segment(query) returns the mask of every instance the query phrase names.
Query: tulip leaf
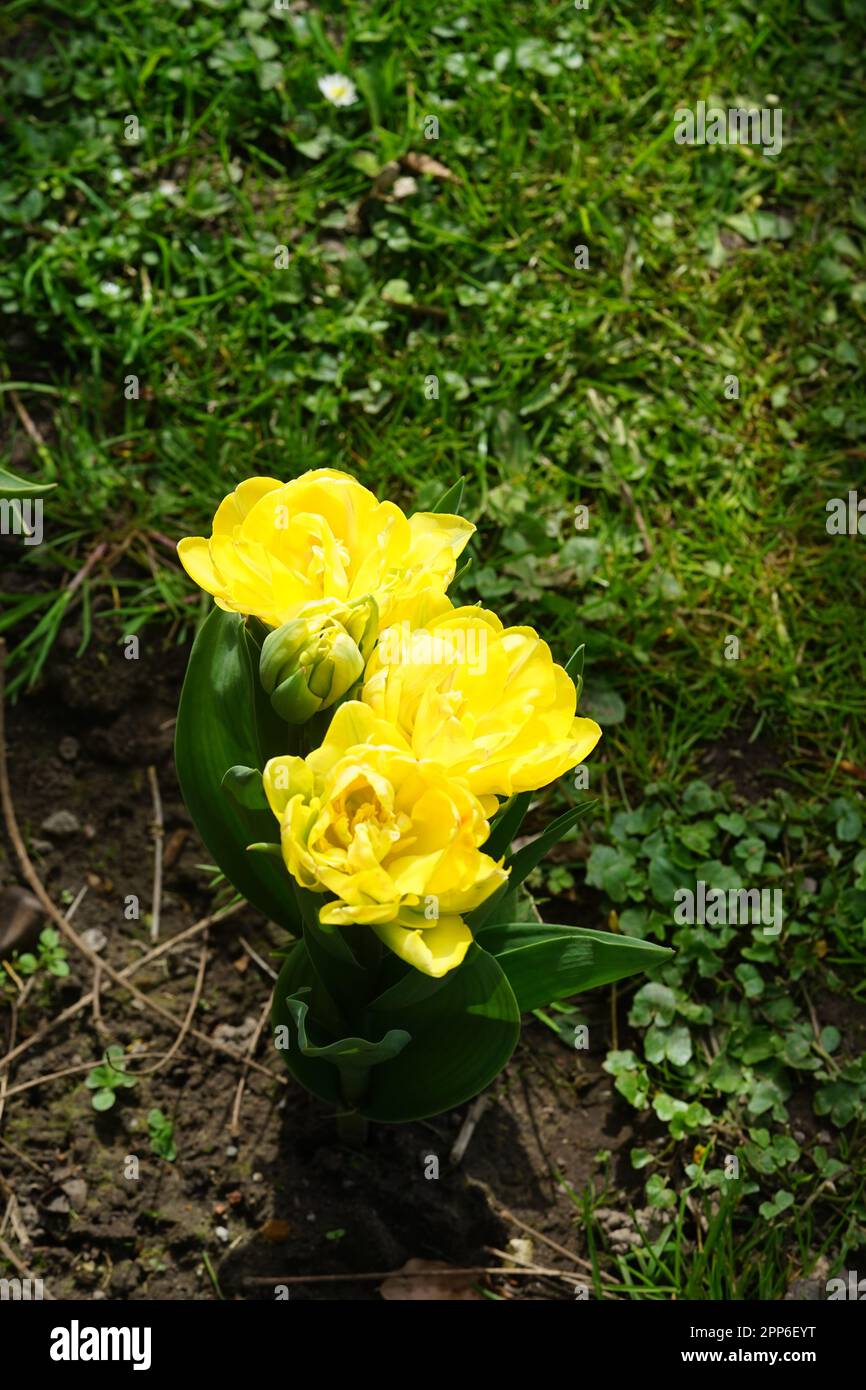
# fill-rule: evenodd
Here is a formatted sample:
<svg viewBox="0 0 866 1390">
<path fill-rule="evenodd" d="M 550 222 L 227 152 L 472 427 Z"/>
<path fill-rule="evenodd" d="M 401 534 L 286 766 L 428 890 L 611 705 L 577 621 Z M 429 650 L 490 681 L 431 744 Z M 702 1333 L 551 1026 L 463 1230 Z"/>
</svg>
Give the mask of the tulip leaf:
<svg viewBox="0 0 866 1390">
<path fill-rule="evenodd" d="M 365 1011 L 363 1031 L 378 1036 L 394 1031 L 411 1033 L 411 1038 L 397 1055 L 370 1068 L 366 1093 L 357 1106 L 368 1119 L 396 1124 L 439 1114 L 472 1098 L 492 1082 L 509 1060 L 519 1035 L 519 1009 L 509 982 L 495 958 L 474 944 L 461 966 L 445 975 L 432 992 L 423 987 L 417 992 L 388 990 Z M 337 1063 L 302 1053 L 288 1003 L 305 984 L 311 987 L 310 1015 L 321 1028 L 327 1003 L 304 942 L 299 944 L 285 962 L 275 989 L 273 1020 L 275 1028 L 288 1023 L 289 1045 L 281 1054 L 297 1080 L 322 1099 L 338 1106 L 344 1103 Z"/>
<path fill-rule="evenodd" d="M 531 802 L 531 792 L 524 792 L 515 795 L 502 806 L 492 825 L 489 837 L 484 846 L 484 852 L 497 860 L 505 855 L 525 816 Z"/>
<path fill-rule="evenodd" d="M 412 1033 L 412 1041 L 398 1057 L 372 1074 L 370 1093 L 361 1108 L 370 1119 L 397 1122 L 433 1116 L 469 1100 L 490 1084 L 507 1063 L 519 1037 L 519 1008 L 507 978 L 495 958 L 474 943 L 460 967 L 445 975 L 441 988 L 411 1002 L 404 1010 L 384 996 L 369 1009 L 367 1017 L 382 1025 L 400 1026 L 403 1021 Z"/>
<path fill-rule="evenodd" d="M 504 883 L 483 903 L 466 918 L 470 927 L 475 934 L 484 924 L 503 917 L 504 905 L 508 899 L 513 907 L 513 894 L 554 844 L 558 842 L 579 818 L 595 807 L 597 801 L 591 800 L 569 810 L 552 822 L 541 834 L 524 846 L 505 862 L 510 871 L 508 882 Z M 493 855 L 489 840 L 484 851 Z"/>
<path fill-rule="evenodd" d="M 394 956 L 385 962 L 388 967 L 392 959 L 399 966 L 403 967 L 399 978 L 382 991 L 369 1007 L 383 1011 L 410 1009 L 445 986 L 448 976 L 436 978 L 427 975 L 411 966 L 406 967 Z"/>
<path fill-rule="evenodd" d="M 298 1032 L 287 1002 L 305 988 L 309 990 L 309 1011 L 317 1026 L 337 1040 L 344 1030 L 343 1021 L 333 1003 L 323 988 L 312 962 L 305 941 L 300 941 L 293 949 L 284 962 L 275 986 L 272 1009 L 272 1024 L 274 1043 L 280 1056 L 298 1082 L 319 1098 L 338 1108 L 344 1105 L 339 1070 L 333 1063 L 318 1057 L 305 1056 L 298 1046 Z"/>
<path fill-rule="evenodd" d="M 256 842 L 271 842 L 279 838 L 276 820 L 270 811 L 251 808 L 226 795 L 221 783 L 231 767 L 262 768 L 269 757 L 285 751 L 286 728 L 276 719 L 258 681 L 255 644 L 245 631 L 243 618 L 214 607 L 197 634 L 189 660 L 178 712 L 175 743 L 176 767 L 184 801 L 209 854 L 234 887 L 256 908 L 288 930 L 297 931 L 297 912 L 285 864 L 266 854 L 250 854 L 248 846 Z"/>
<path fill-rule="evenodd" d="M 583 690 L 584 676 L 585 643 L 581 643 L 575 650 L 569 658 L 564 667 L 566 674 L 570 676 L 575 685 L 577 701 L 579 701 Z"/>
<path fill-rule="evenodd" d="M 674 953 L 668 948 L 617 933 L 539 922 L 493 923 L 478 932 L 478 944 L 495 957 L 507 977 L 522 1012 L 530 1011 L 562 998 L 639 973 L 662 963 Z"/>
<path fill-rule="evenodd" d="M 597 801 L 593 799 L 571 808 L 549 824 L 542 833 L 511 856 L 507 861 L 510 872 L 509 881 L 512 887 L 518 886 L 537 865 L 550 849 L 557 844 L 580 818 L 596 807 Z"/>
<path fill-rule="evenodd" d="M 269 810 L 268 801 L 264 791 L 262 773 L 259 769 L 236 764 L 227 770 L 221 781 L 222 787 L 231 794 L 239 804 L 251 810 Z"/>
<path fill-rule="evenodd" d="M 565 665 L 564 669 L 574 682 L 582 680 L 584 667 L 585 651 L 585 643 L 581 643 L 575 650 L 569 658 Z"/>
<path fill-rule="evenodd" d="M 460 515 L 460 508 L 462 504 L 464 485 L 464 478 L 460 477 L 442 496 L 432 510 L 436 514 Z"/>
<path fill-rule="evenodd" d="M 319 920 L 319 908 L 325 900 L 322 894 L 316 894 L 293 883 L 293 888 L 303 924 L 304 942 L 312 965 L 323 986 L 339 1007 L 348 1013 L 362 1000 L 369 981 L 340 928 L 323 926 Z"/>
<path fill-rule="evenodd" d="M 390 1029 L 379 1042 L 372 1042 L 358 1037 L 344 1038 L 329 1044 L 318 1046 L 311 1043 L 307 1035 L 306 1021 L 309 1010 L 308 1004 L 299 996 L 309 992 L 307 988 L 302 988 L 294 995 L 287 998 L 286 1005 L 296 1026 L 299 1051 L 306 1057 L 332 1061 L 342 1069 L 347 1068 L 364 1070 L 375 1065 L 392 1059 L 404 1049 L 411 1039 L 411 1035 L 403 1029 Z"/>
</svg>

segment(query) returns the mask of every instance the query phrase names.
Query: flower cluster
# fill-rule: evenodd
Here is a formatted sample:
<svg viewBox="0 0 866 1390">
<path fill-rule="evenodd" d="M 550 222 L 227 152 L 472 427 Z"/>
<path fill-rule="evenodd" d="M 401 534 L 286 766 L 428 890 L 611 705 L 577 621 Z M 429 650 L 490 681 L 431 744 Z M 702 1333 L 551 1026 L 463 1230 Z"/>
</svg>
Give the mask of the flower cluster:
<svg viewBox="0 0 866 1390">
<path fill-rule="evenodd" d="M 324 929 L 364 924 L 403 960 L 429 976 L 440 977 L 460 965 L 473 938 L 465 918 L 508 879 L 505 866 L 484 851 L 492 819 L 508 797 L 544 786 L 588 757 L 602 733 L 593 720 L 576 717 L 576 686 L 530 627 L 504 627 L 494 613 L 478 607 L 454 607 L 446 592 L 474 527 L 456 514 L 417 513 L 409 517 L 343 472 L 321 468 L 285 484 L 265 476 L 248 479 L 223 501 L 215 514 L 212 536 L 181 540 L 178 553 L 187 572 L 223 609 L 259 620 L 268 631 L 261 645 L 260 678 L 275 711 L 294 734 L 297 753 L 270 758 L 262 774 L 267 801 L 278 822 L 283 860 L 298 886 L 327 898 L 318 915 Z"/>
</svg>

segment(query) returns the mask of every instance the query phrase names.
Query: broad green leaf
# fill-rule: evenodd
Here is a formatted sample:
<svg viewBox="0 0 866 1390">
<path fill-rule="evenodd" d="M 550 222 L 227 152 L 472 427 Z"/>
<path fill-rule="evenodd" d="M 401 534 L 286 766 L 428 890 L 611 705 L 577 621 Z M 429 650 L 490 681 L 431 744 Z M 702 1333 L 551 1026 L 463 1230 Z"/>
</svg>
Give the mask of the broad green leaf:
<svg viewBox="0 0 866 1390">
<path fill-rule="evenodd" d="M 385 1122 L 404 1122 L 439 1114 L 472 1098 L 485 1088 L 505 1066 L 519 1037 L 519 1011 L 512 991 L 498 963 L 475 944 L 460 967 L 447 975 L 431 990 L 423 984 L 414 992 L 410 983 L 387 991 L 366 1010 L 360 1032 L 372 1038 L 396 1029 L 411 1034 L 411 1039 L 397 1055 L 370 1068 L 367 1092 L 358 1107 L 370 1119 Z M 304 1056 L 299 1048 L 296 1028 L 286 1001 L 302 987 L 311 986 L 310 1017 L 324 1037 L 330 1031 L 321 1011 L 328 1006 L 304 942 L 298 944 L 284 965 L 274 991 L 273 1026 L 288 1025 L 290 1047 L 281 1054 L 295 1077 L 318 1097 L 338 1107 L 345 1104 L 338 1067 L 320 1056 Z M 332 1042 L 341 1040 L 331 1022 Z"/>
<path fill-rule="evenodd" d="M 650 942 L 613 933 L 569 926 L 538 923 L 493 923 L 479 931 L 478 944 L 495 957 L 508 978 L 522 1013 L 544 1006 L 556 1000 L 627 977 L 658 965 L 674 954 L 670 950 Z"/>
<path fill-rule="evenodd" d="M 258 680 L 254 644 L 245 631 L 242 617 L 214 608 L 200 629 L 192 649 L 180 701 L 175 742 L 177 772 L 184 800 L 208 852 L 235 888 L 257 909 L 287 929 L 297 931 L 297 913 L 287 870 L 279 860 L 263 854 L 251 855 L 247 847 L 253 843 L 278 841 L 278 824 L 271 812 L 242 806 L 221 786 L 228 769 L 239 766 L 262 769 L 270 756 L 286 751 L 288 732 L 273 713 Z"/>
<path fill-rule="evenodd" d="M 472 946 L 461 966 L 444 977 L 442 988 L 413 1003 L 405 1012 L 386 999 L 377 1000 L 367 1014 L 372 1021 L 398 1027 L 402 1022 L 412 1033 L 412 1041 L 396 1059 L 372 1073 L 370 1096 L 361 1108 L 370 1119 L 395 1122 L 437 1115 L 471 1099 L 491 1083 L 507 1063 L 519 1038 L 520 1012 L 510 985 L 498 962 L 477 944 Z"/>
<path fill-rule="evenodd" d="M 391 1060 L 403 1050 L 412 1037 L 403 1029 L 390 1029 L 379 1042 L 353 1037 L 318 1046 L 310 1042 L 306 1028 L 306 1018 L 309 1011 L 308 1005 L 300 996 L 309 992 L 308 988 L 301 988 L 295 995 L 287 998 L 286 1004 L 296 1026 L 299 1050 L 305 1056 L 334 1062 L 340 1069 L 365 1070 L 375 1065 Z"/>
</svg>

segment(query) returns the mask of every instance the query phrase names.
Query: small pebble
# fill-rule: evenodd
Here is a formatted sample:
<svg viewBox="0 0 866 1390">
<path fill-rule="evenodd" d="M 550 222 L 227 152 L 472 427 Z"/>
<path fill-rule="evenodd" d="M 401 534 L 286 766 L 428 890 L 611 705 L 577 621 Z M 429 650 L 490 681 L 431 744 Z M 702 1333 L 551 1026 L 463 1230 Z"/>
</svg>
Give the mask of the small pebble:
<svg viewBox="0 0 866 1390">
<path fill-rule="evenodd" d="M 223 1226 L 217 1226 L 214 1233 L 217 1238 L 224 1243 L 229 1240 L 229 1232 L 227 1228 Z"/>
<path fill-rule="evenodd" d="M 84 942 L 92 951 L 97 953 L 103 950 L 107 943 L 107 936 L 98 927 L 93 927 L 87 929 L 81 933 L 81 938 Z"/>
<path fill-rule="evenodd" d="M 252 1182 L 263 1182 L 263 1175 L 261 1172 L 257 1172 L 252 1175 Z"/>
<path fill-rule="evenodd" d="M 228 1145 L 225 1151 L 226 1157 L 233 1158 L 237 1156 L 238 1152 L 238 1148 L 234 1145 Z"/>
<path fill-rule="evenodd" d="M 50 835 L 61 837 L 71 836 L 79 832 L 80 827 L 78 819 L 70 812 L 65 810 L 58 810 L 47 817 L 41 824 L 41 830 Z"/>
</svg>

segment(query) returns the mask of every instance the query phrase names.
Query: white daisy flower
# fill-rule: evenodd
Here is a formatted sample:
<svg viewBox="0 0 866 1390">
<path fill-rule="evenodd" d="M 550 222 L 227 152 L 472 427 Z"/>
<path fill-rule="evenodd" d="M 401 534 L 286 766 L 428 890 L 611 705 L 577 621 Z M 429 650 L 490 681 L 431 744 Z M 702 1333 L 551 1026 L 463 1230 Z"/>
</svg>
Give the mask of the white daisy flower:
<svg viewBox="0 0 866 1390">
<path fill-rule="evenodd" d="M 352 80 L 341 74 L 334 73 L 318 79 L 318 86 L 323 96 L 334 105 L 338 107 L 352 105 L 357 99 L 357 90 Z"/>
</svg>

